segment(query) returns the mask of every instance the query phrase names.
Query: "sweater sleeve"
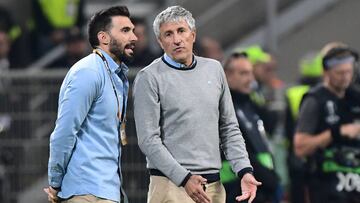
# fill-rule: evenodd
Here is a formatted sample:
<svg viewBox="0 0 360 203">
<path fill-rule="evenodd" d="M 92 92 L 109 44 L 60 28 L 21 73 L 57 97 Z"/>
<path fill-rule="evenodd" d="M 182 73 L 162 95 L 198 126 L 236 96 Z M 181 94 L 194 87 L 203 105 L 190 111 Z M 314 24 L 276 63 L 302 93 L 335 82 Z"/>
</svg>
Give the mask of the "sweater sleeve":
<svg viewBox="0 0 360 203">
<path fill-rule="evenodd" d="M 139 147 L 146 156 L 148 160 L 170 179 L 172 181 L 179 186 L 187 176 L 190 173 L 176 161 L 164 145 L 161 138 L 160 121 L 160 110 L 161 102 L 159 98 L 157 84 L 154 78 L 148 73 L 144 71 L 138 72 L 138 74 L 134 82 L 133 96 L 134 102 L 134 114 Z"/>
<path fill-rule="evenodd" d="M 241 132 L 237 121 L 233 104 L 230 92 L 225 76 L 224 71 L 220 67 L 220 79 L 222 83 L 222 93 L 220 97 L 219 106 L 219 122 L 220 144 L 222 149 L 224 153 L 225 157 L 229 162 L 232 168 L 235 173 L 243 175 L 243 172 L 252 171 L 252 168 L 248 156 L 244 139 Z"/>
</svg>

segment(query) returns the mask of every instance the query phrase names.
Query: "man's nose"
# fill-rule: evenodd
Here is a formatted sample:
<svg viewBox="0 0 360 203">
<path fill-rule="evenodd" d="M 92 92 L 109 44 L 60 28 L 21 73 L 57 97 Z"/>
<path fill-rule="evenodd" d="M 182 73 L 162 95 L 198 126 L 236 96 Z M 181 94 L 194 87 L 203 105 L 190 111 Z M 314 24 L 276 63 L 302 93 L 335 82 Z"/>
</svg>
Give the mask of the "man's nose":
<svg viewBox="0 0 360 203">
<path fill-rule="evenodd" d="M 129 39 L 132 41 L 137 41 L 138 39 L 138 38 L 133 31 L 131 38 Z"/>
<path fill-rule="evenodd" d="M 180 44 L 182 40 L 180 35 L 176 34 L 174 34 L 173 37 L 174 44 Z"/>
</svg>

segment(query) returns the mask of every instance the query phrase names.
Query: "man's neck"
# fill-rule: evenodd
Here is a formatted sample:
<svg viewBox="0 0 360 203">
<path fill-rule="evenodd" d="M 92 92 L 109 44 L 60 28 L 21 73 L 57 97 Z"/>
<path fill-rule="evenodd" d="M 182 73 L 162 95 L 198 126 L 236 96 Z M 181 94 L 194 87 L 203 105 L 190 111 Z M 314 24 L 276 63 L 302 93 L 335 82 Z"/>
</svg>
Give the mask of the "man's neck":
<svg viewBox="0 0 360 203">
<path fill-rule="evenodd" d="M 97 47 L 97 48 L 102 50 L 108 54 L 119 66 L 121 63 L 121 61 L 117 58 L 119 57 L 117 57 L 113 54 L 110 52 L 108 47 L 105 47 L 100 45 L 100 46 Z"/>
<path fill-rule="evenodd" d="M 166 61 L 170 62 L 170 64 L 174 65 L 179 68 L 183 66 L 186 66 L 183 68 L 186 68 L 191 67 L 194 61 L 193 62 L 193 57 L 192 55 L 191 60 L 188 61 L 183 63 L 183 62 L 176 61 L 167 54 L 165 52 L 164 56 Z"/>
</svg>

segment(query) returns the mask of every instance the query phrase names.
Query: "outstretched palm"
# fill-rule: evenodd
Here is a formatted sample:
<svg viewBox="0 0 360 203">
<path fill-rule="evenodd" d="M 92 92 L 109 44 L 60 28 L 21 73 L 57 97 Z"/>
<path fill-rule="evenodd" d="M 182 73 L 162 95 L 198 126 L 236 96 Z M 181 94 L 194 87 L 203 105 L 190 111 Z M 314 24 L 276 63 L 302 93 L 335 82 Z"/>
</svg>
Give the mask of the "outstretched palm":
<svg viewBox="0 0 360 203">
<path fill-rule="evenodd" d="M 248 199 L 249 199 L 248 203 L 250 203 L 254 200 L 256 196 L 257 186 L 259 186 L 263 183 L 257 181 L 252 174 L 248 173 L 246 173 L 241 180 L 241 183 L 242 195 L 236 197 L 237 202 L 238 201 L 242 201 Z"/>
</svg>

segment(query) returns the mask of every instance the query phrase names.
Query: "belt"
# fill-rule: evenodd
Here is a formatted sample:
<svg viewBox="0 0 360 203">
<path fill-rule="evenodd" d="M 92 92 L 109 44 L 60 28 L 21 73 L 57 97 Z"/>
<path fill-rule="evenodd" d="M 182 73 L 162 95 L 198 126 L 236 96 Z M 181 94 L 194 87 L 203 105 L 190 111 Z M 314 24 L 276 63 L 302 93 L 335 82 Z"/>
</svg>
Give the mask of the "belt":
<svg viewBox="0 0 360 203">
<path fill-rule="evenodd" d="M 219 181 L 220 181 L 220 173 L 213 173 L 209 174 L 194 174 L 196 175 L 200 175 L 204 178 L 208 180 L 207 181 L 208 184 L 213 183 Z M 168 177 L 160 171 L 161 170 L 153 169 L 149 169 L 149 174 L 153 176 L 157 176 Z"/>
</svg>

